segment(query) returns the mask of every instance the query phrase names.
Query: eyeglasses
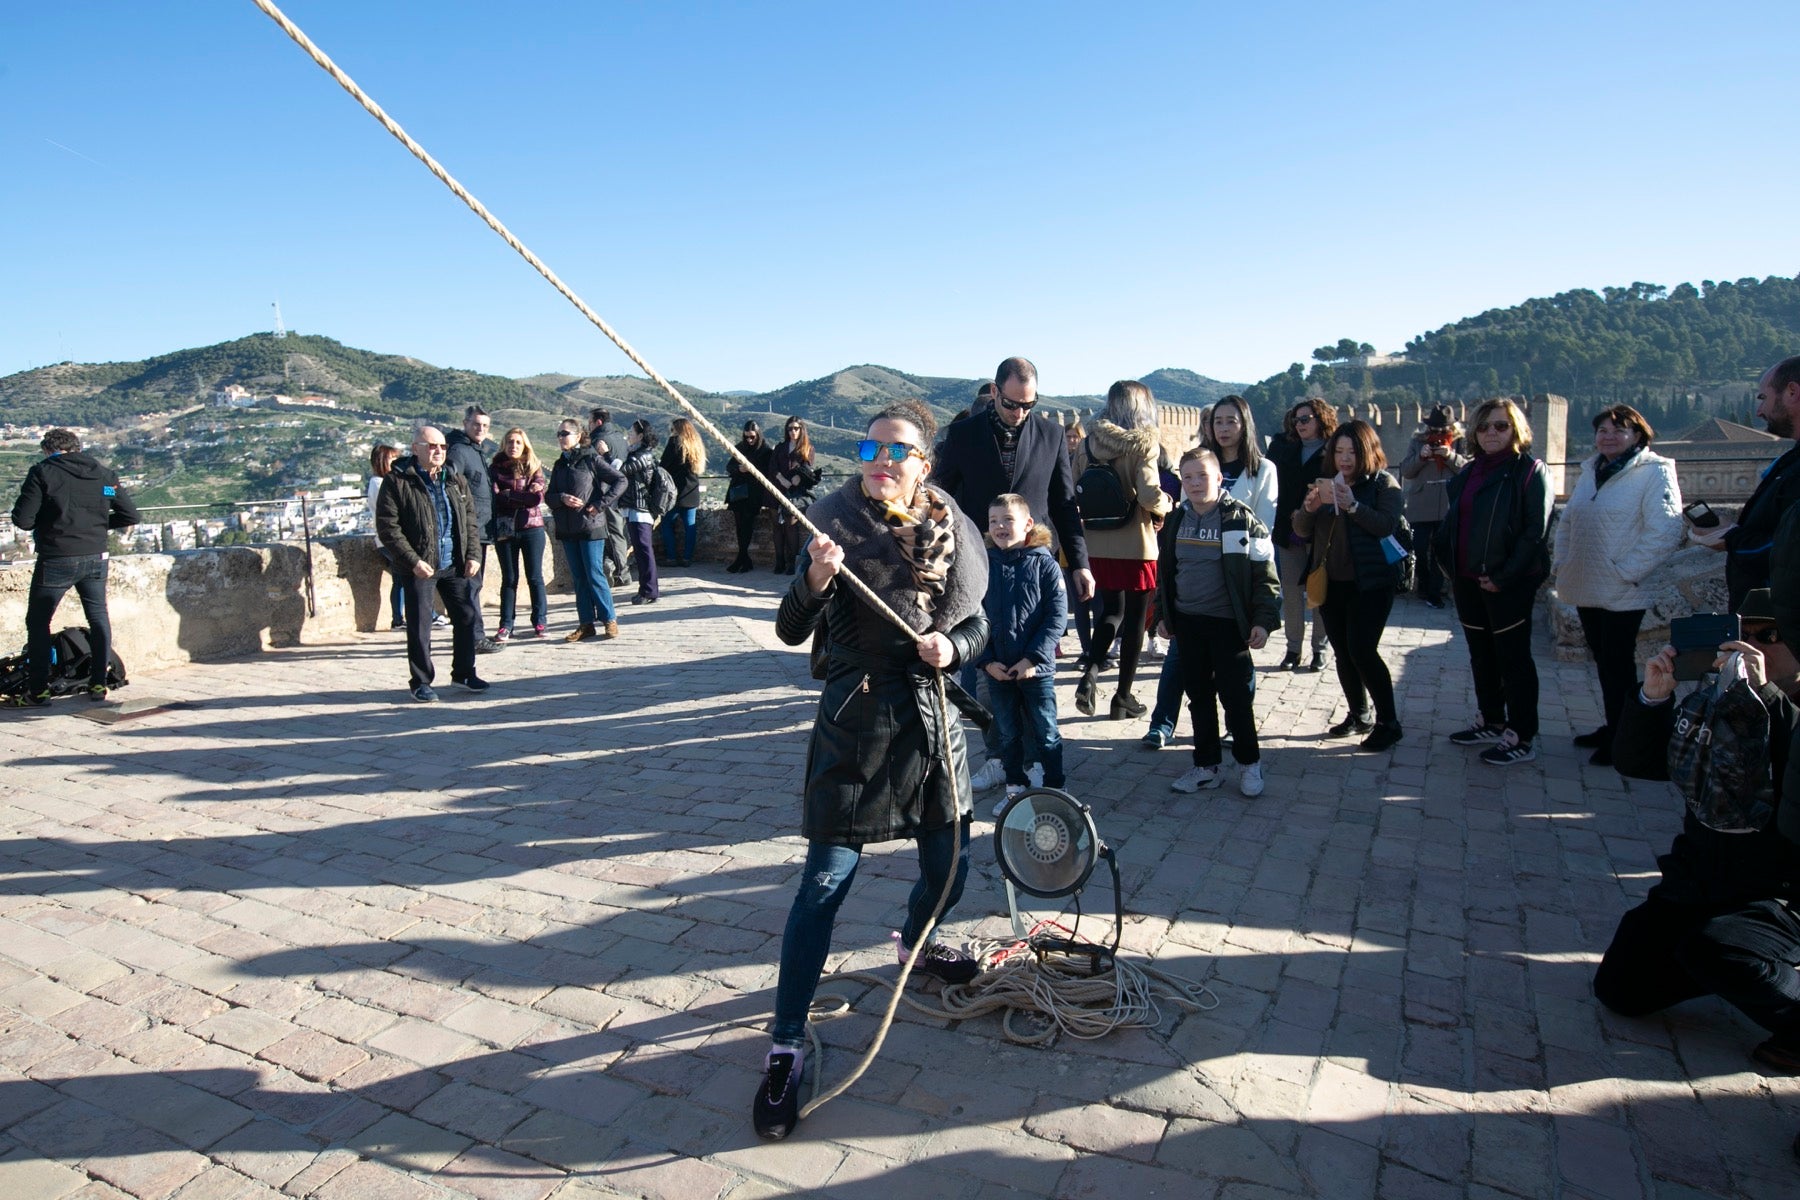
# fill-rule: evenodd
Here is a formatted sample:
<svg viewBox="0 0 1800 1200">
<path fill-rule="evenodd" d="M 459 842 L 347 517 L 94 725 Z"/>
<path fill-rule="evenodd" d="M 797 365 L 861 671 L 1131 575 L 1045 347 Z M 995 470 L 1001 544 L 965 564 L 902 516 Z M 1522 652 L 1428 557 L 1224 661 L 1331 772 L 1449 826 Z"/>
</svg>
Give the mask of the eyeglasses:
<svg viewBox="0 0 1800 1200">
<path fill-rule="evenodd" d="M 576 431 L 564 430 L 558 430 L 556 436 L 559 440 L 565 438 L 572 438 L 577 436 Z"/>
<path fill-rule="evenodd" d="M 1312 413 L 1305 413 L 1303 414 L 1295 414 L 1293 420 L 1296 425 L 1312 424 L 1317 419 Z"/>
<path fill-rule="evenodd" d="M 1493 431 L 1503 433 L 1511 431 L 1510 423 L 1506 421 L 1492 421 L 1480 423 L 1476 427 L 1476 433 Z"/>
<path fill-rule="evenodd" d="M 1000 406 L 1009 411 L 1024 411 L 1029 412 L 1039 402 L 1035 401 L 1016 401 L 1002 397 L 999 401 Z"/>
<path fill-rule="evenodd" d="M 1773 624 L 1753 629 L 1743 629 L 1742 634 L 1743 639 L 1759 646 L 1766 646 L 1778 644 L 1782 639 L 1779 631 Z"/>
<path fill-rule="evenodd" d="M 445 443 L 419 443 L 414 447 L 422 450 L 426 453 L 431 453 L 433 452 L 442 453 L 446 451 L 447 447 Z"/>
<path fill-rule="evenodd" d="M 861 462 L 872 463 L 879 461 L 884 449 L 889 462 L 900 462 L 909 457 L 916 456 L 923 459 L 927 456 L 916 447 L 904 442 L 883 443 L 878 441 L 865 439 L 858 443 L 858 456 Z"/>
</svg>

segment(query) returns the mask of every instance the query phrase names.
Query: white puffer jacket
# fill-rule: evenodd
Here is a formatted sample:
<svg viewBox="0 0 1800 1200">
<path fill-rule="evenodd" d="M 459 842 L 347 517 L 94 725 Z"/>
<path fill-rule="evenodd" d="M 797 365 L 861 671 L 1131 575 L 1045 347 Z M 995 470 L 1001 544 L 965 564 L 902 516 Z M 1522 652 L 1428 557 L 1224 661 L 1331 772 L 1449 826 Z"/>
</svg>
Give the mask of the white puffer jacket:
<svg viewBox="0 0 1800 1200">
<path fill-rule="evenodd" d="M 1602 487 L 1595 489 L 1598 454 L 1584 463 L 1582 475 L 1556 527 L 1554 541 L 1557 595 L 1566 604 L 1620 611 L 1648 608 L 1652 599 L 1642 584 L 1677 551 L 1683 538 L 1682 499 L 1673 462 L 1646 449 L 1639 452 Z"/>
</svg>

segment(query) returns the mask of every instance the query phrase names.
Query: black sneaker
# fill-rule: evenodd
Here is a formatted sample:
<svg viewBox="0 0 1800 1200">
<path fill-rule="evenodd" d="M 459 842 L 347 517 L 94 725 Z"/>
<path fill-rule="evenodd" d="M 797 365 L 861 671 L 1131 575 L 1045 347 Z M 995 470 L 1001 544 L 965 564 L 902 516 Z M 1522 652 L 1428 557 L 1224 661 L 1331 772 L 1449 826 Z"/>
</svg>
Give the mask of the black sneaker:
<svg viewBox="0 0 1800 1200">
<path fill-rule="evenodd" d="M 108 689 L 106 685 L 90 683 L 84 690 L 83 694 L 91 701 L 102 702 L 108 698 Z"/>
<path fill-rule="evenodd" d="M 477 654 L 489 654 L 501 651 L 506 648 L 504 644 L 492 638 L 483 638 L 476 643 L 474 649 Z"/>
<path fill-rule="evenodd" d="M 979 966 L 974 958 L 939 943 L 929 943 L 920 955 L 914 969 L 914 974 L 938 979 L 945 984 L 967 984 L 979 974 Z M 903 965 L 909 955 L 902 949 L 899 960 Z"/>
<path fill-rule="evenodd" d="M 427 703 L 436 702 L 439 698 L 437 693 L 431 686 L 422 684 L 411 689 L 411 696 L 416 702 Z"/>
<path fill-rule="evenodd" d="M 1498 766 L 1507 766 L 1531 761 L 1537 758 L 1531 742 L 1520 739 L 1513 731 L 1507 730 L 1502 738 L 1479 755 L 1482 762 Z"/>
<path fill-rule="evenodd" d="M 5 697 L 4 706 L 14 708 L 27 708 L 48 706 L 51 701 L 51 693 L 46 690 L 35 694 L 18 694 Z"/>
<path fill-rule="evenodd" d="M 1362 735 L 1368 735 L 1374 730 L 1375 726 L 1371 720 L 1351 713 L 1342 720 L 1328 729 L 1328 736 L 1335 737 L 1341 737 L 1353 734 Z"/>
<path fill-rule="evenodd" d="M 472 675 L 462 679 L 453 680 L 453 682 L 472 692 L 480 693 L 489 690 L 491 685 L 486 681 L 476 676 Z"/>
<path fill-rule="evenodd" d="M 1610 746 L 1612 740 L 1610 728 L 1603 726 L 1589 732 L 1575 736 L 1572 740 L 1573 745 L 1580 748 L 1594 749 L 1604 746 Z"/>
<path fill-rule="evenodd" d="M 767 1054 L 764 1074 L 753 1104 L 753 1126 L 759 1137 L 770 1140 L 779 1140 L 788 1136 L 797 1124 L 799 1107 L 798 1096 L 804 1062 L 803 1052 L 798 1049 L 777 1048 Z"/>
<path fill-rule="evenodd" d="M 1448 735 L 1448 740 L 1455 745 L 1465 747 L 1481 746 L 1499 742 L 1504 732 L 1504 726 L 1479 722 L 1467 729 Z"/>
</svg>

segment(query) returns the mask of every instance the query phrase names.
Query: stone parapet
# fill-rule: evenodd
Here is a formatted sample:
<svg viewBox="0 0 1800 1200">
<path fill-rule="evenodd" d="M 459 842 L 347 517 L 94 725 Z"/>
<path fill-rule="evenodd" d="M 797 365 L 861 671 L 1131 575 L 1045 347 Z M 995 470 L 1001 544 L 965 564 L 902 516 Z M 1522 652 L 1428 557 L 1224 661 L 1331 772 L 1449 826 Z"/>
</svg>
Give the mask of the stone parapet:
<svg viewBox="0 0 1800 1200">
<path fill-rule="evenodd" d="M 209 548 L 175 553 L 115 556 L 109 565 L 108 606 L 116 650 L 132 676 L 186 663 L 216 661 L 259 653 L 270 648 L 327 643 L 386 627 L 388 579 L 373 536 L 355 535 L 314 540 L 311 553 L 311 605 L 308 601 L 307 550 L 294 543 Z M 13 653 L 24 646 L 26 608 L 33 567 L 30 562 L 0 567 L 0 652 Z M 697 515 L 701 561 L 725 561 L 735 554 L 735 527 L 730 512 L 703 508 Z M 552 540 L 547 551 L 546 584 L 553 593 L 572 590 L 561 549 Z M 752 549 L 759 570 L 772 565 L 772 516 L 760 513 Z M 51 625 L 55 630 L 84 624 L 78 599 L 72 589 L 64 598 Z M 501 571 L 490 553 L 482 602 L 491 619 L 498 609 Z M 519 604 L 529 605 L 521 582 Z"/>
</svg>

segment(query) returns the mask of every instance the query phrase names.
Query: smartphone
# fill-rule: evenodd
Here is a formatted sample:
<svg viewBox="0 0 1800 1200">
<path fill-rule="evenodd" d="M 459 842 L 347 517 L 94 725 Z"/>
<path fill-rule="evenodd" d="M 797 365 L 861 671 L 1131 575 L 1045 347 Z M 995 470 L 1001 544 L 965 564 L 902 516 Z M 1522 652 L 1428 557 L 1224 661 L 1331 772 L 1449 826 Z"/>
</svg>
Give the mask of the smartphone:
<svg viewBox="0 0 1800 1200">
<path fill-rule="evenodd" d="M 1670 623 L 1670 639 L 1675 651 L 1674 677 L 1678 680 L 1696 680 L 1713 671 L 1713 665 L 1720 653 L 1719 647 L 1726 642 L 1739 640 L 1741 632 L 1739 617 L 1735 614 L 1702 613 L 1673 619 Z"/>
<path fill-rule="evenodd" d="M 1708 529 L 1717 527 L 1720 523 L 1720 517 L 1703 501 L 1696 501 L 1683 507 L 1682 515 L 1689 524 L 1698 529 Z"/>
</svg>

